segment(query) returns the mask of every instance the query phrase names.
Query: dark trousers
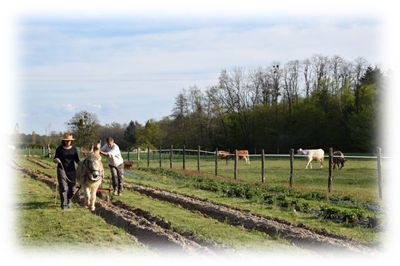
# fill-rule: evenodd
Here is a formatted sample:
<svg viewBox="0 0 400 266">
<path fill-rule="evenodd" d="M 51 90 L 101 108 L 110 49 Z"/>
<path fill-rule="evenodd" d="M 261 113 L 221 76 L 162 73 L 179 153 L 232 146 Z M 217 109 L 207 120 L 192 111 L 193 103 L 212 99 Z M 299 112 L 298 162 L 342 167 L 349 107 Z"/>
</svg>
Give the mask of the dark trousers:
<svg viewBox="0 0 400 266">
<path fill-rule="evenodd" d="M 124 167 L 123 163 L 117 167 L 110 165 L 109 166 L 111 172 L 111 176 L 112 182 L 113 190 L 116 191 L 122 192 L 123 188 L 123 183 Z"/>
<path fill-rule="evenodd" d="M 67 207 L 70 202 L 74 192 L 74 190 L 76 183 L 76 171 L 65 172 L 64 170 L 57 168 L 57 174 L 59 190 L 61 202 L 61 208 L 63 209 Z"/>
</svg>

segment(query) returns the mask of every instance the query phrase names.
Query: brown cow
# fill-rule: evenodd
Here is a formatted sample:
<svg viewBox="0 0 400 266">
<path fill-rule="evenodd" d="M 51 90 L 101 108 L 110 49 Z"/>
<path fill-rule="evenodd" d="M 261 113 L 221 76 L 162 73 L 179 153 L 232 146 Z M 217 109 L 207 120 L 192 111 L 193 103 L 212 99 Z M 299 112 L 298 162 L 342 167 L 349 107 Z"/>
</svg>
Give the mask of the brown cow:
<svg viewBox="0 0 400 266">
<path fill-rule="evenodd" d="M 239 159 L 244 159 L 246 164 L 250 164 L 250 162 L 249 151 L 247 150 L 237 150 L 237 155 Z"/>
<path fill-rule="evenodd" d="M 231 155 L 230 154 L 228 151 L 220 150 L 219 150 L 217 154 L 218 158 L 221 159 L 229 159 Z"/>
<path fill-rule="evenodd" d="M 221 159 L 225 159 L 226 161 L 227 164 L 228 162 L 228 160 L 233 157 L 228 151 L 220 150 L 219 150 L 217 154 L 218 158 Z"/>
<path fill-rule="evenodd" d="M 337 165 L 338 170 L 339 169 L 342 169 L 346 160 L 343 153 L 340 151 L 337 151 L 333 152 L 333 154 L 334 157 L 332 158 L 333 164 L 333 169 L 335 169 Z"/>
</svg>

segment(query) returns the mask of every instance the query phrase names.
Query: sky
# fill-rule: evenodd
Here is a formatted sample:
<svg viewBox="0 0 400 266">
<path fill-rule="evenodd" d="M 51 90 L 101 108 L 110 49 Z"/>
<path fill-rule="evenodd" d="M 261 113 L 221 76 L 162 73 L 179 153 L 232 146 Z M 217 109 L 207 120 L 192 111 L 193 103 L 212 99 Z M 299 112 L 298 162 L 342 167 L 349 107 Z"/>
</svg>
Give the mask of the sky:
<svg viewBox="0 0 400 266">
<path fill-rule="evenodd" d="M 77 112 L 84 110 L 95 113 L 102 124 L 114 122 L 127 123 L 132 119 L 143 123 L 151 118 L 160 119 L 170 114 L 177 94 L 183 89 L 195 85 L 203 89 L 216 83 L 220 70 L 241 67 L 250 69 L 270 65 L 274 62 L 284 63 L 290 60 L 308 58 L 316 54 L 322 54 L 328 56 L 339 55 L 350 61 L 362 56 L 371 64 L 381 64 L 379 39 L 381 25 L 378 18 L 350 16 L 285 16 L 268 15 L 261 17 L 156 17 L 147 16 L 123 17 L 49 17 L 32 16 L 21 19 L 17 26 L 18 46 L 18 106 L 23 106 L 17 113 L 17 120 L 21 132 L 28 133 L 34 131 L 41 134 L 51 131 L 63 131 L 67 129 L 66 122 Z"/>
</svg>

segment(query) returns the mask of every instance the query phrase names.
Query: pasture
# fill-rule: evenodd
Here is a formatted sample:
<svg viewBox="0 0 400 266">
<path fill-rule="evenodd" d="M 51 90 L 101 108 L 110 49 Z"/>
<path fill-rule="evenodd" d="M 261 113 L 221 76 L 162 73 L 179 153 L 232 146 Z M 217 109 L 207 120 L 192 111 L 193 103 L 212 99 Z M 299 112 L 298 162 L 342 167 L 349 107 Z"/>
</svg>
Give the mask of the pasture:
<svg viewBox="0 0 400 266">
<path fill-rule="evenodd" d="M 59 209 L 59 203 L 54 203 L 54 192 L 45 185 L 25 175 L 18 173 L 16 176 L 16 181 L 20 190 L 16 193 L 17 227 L 18 227 L 17 234 L 18 242 L 23 246 L 29 248 L 45 248 L 70 245 L 69 248 L 75 249 L 84 248 L 103 248 L 119 250 L 144 250 L 144 247 L 127 234 L 121 229 L 104 223 L 100 218 L 92 215 L 84 209 L 78 208 L 76 204 L 72 210 L 63 213 Z"/>
<path fill-rule="evenodd" d="M 294 226 L 294 230 L 304 228 L 313 234 L 330 236 L 374 248 L 380 245 L 384 224 L 384 213 L 377 195 L 376 160 L 348 160 L 342 170 L 335 169 L 333 173 L 333 193 L 327 193 L 327 166 L 320 170 L 314 162 L 314 169 L 304 169 L 306 162 L 304 158 L 295 158 L 294 165 L 293 187 L 289 188 L 289 159 L 282 157 L 265 157 L 265 182 L 261 183 L 261 158 L 252 156 L 248 165 L 242 160 L 238 161 L 238 180 L 234 179 L 233 171 L 234 161 L 218 160 L 218 176 L 215 176 L 215 157 L 211 155 L 202 155 L 200 159 L 200 172 L 197 172 L 197 155 L 186 154 L 184 171 L 182 154 L 173 153 L 170 169 L 169 153 L 162 154 L 162 168 L 159 168 L 159 153 L 149 153 L 149 168 L 147 164 L 147 153 L 141 154 L 137 161 L 137 154 L 130 153 L 129 158 L 133 163 L 133 168 L 125 171 L 125 183 L 127 187 L 121 197 L 111 196 L 111 203 L 124 210 L 139 210 L 139 220 L 145 212 L 159 222 L 169 230 L 171 234 L 177 234 L 203 244 L 239 249 L 263 250 L 263 251 L 288 249 L 293 243 L 282 232 L 277 235 L 259 231 L 254 227 L 245 228 L 235 220 L 230 221 L 227 217 L 210 215 L 206 208 L 179 204 L 168 196 L 160 196 L 149 194 L 141 188 L 131 186 L 143 186 L 147 189 L 157 189 L 174 196 L 187 195 L 185 202 L 197 199 L 204 202 L 200 204 L 212 203 L 218 206 L 228 206 L 247 215 L 254 214 Z M 55 171 L 51 159 L 38 156 L 34 157 L 37 161 L 44 163 L 44 167 L 28 160 L 28 157 L 20 156 L 18 162 L 24 167 L 55 176 Z M 108 187 L 110 172 L 106 166 L 106 176 L 102 187 Z M 81 209 L 86 214 L 90 216 L 90 211 Z M 128 160 L 128 154 L 124 152 L 124 157 Z M 98 220 L 102 217 L 92 216 Z M 146 241 L 138 240 L 146 245 Z M 113 222 L 107 219 L 107 223 Z"/>
<path fill-rule="evenodd" d="M 375 159 L 348 159 L 345 164 L 344 168 L 340 170 L 336 169 L 333 170 L 333 194 L 348 195 L 362 200 L 373 201 L 377 201 L 378 197 L 377 164 Z M 324 167 L 320 170 L 318 162 L 313 161 L 313 169 L 305 169 L 306 159 L 301 157 L 295 157 L 293 167 L 293 189 L 306 192 L 319 192 L 323 193 L 327 192 L 328 170 L 328 160 L 324 160 Z M 271 187 L 278 187 L 289 188 L 290 162 L 288 157 L 282 157 L 266 156 L 265 163 L 265 185 Z M 245 164 L 245 160 L 238 160 L 237 180 L 248 183 L 261 183 L 261 156 L 250 156 L 250 164 Z M 215 157 L 211 155 L 200 154 L 200 171 L 202 175 L 210 177 L 215 176 Z M 234 159 L 228 160 L 218 159 L 218 176 L 227 180 L 234 180 Z M 185 169 L 189 171 L 197 172 L 197 155 L 189 155 L 185 155 Z M 137 154 L 131 153 L 129 159 L 133 161 L 134 167 L 138 167 L 147 168 L 147 153 L 140 154 L 139 164 L 138 165 Z M 181 154 L 174 153 L 172 159 L 172 169 L 183 169 L 183 159 Z M 159 168 L 159 154 L 155 152 L 150 154 L 149 168 Z M 162 157 L 162 168 L 170 169 L 169 154 L 163 152 Z M 126 152 L 122 154 L 127 161 L 128 157 Z M 383 171 L 386 162 L 383 159 Z"/>
</svg>

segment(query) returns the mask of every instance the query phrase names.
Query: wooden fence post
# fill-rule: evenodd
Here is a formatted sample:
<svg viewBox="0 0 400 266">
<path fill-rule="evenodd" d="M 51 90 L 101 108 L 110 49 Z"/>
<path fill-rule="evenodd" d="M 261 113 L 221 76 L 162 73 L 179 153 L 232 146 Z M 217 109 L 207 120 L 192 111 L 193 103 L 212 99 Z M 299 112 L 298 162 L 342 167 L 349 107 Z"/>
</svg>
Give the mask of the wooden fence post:
<svg viewBox="0 0 400 266">
<path fill-rule="evenodd" d="M 148 145 L 147 150 L 147 168 L 149 168 L 150 164 L 150 150 Z"/>
<path fill-rule="evenodd" d="M 30 158 L 31 155 L 31 151 L 29 147 L 28 149 L 28 155 Z"/>
<path fill-rule="evenodd" d="M 162 168 L 162 148 L 160 145 L 159 150 L 159 167 Z"/>
<path fill-rule="evenodd" d="M 218 174 L 218 148 L 216 148 L 215 153 L 215 169 L 214 173 L 215 171 L 215 176 L 219 175 Z"/>
<path fill-rule="evenodd" d="M 292 187 L 293 185 L 293 169 L 294 153 L 294 149 L 290 149 L 290 171 L 289 182 L 289 186 Z"/>
<path fill-rule="evenodd" d="M 197 153 L 197 171 L 200 172 L 200 146 L 198 146 Z"/>
<path fill-rule="evenodd" d="M 235 154 L 234 169 L 234 179 L 237 180 L 237 170 L 238 160 L 238 156 L 237 149 L 235 149 Z"/>
<path fill-rule="evenodd" d="M 172 156 L 173 149 L 173 145 L 171 145 L 170 150 L 169 158 L 170 168 L 172 168 L 172 158 L 173 154 Z"/>
<path fill-rule="evenodd" d="M 185 159 L 186 152 L 185 145 L 183 147 L 183 156 L 182 154 L 183 157 L 182 158 L 183 162 L 182 160 L 183 165 L 182 166 L 184 171 L 186 168 L 185 161 L 186 157 Z"/>
<path fill-rule="evenodd" d="M 130 159 L 130 151 L 128 149 L 127 158 L 128 162 Z"/>
<path fill-rule="evenodd" d="M 377 167 L 378 185 L 379 195 L 379 199 L 382 199 L 382 182 L 383 184 L 381 169 L 381 148 L 379 147 L 378 146 L 376 150 L 377 156 Z"/>
<path fill-rule="evenodd" d="M 264 155 L 265 157 L 264 150 L 265 149 L 262 149 L 261 160 L 261 180 L 263 184 L 265 181 L 265 160 Z"/>
<path fill-rule="evenodd" d="M 140 149 L 138 146 L 137 151 L 137 167 L 139 168 L 140 154 Z"/>
<path fill-rule="evenodd" d="M 329 149 L 329 157 L 328 168 L 329 166 L 328 171 L 328 192 L 331 193 L 332 189 L 332 174 L 333 158 L 333 149 L 331 146 Z"/>
</svg>

